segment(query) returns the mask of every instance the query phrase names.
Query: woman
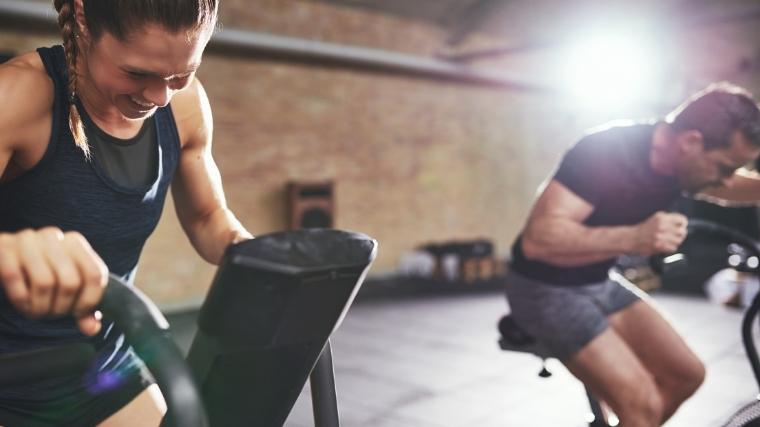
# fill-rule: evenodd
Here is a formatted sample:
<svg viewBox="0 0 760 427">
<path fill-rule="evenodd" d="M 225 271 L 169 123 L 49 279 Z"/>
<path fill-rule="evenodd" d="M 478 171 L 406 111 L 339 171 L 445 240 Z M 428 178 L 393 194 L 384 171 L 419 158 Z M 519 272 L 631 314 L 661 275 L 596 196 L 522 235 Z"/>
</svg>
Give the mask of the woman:
<svg viewBox="0 0 760 427">
<path fill-rule="evenodd" d="M 0 426 L 158 426 L 164 410 L 162 398 L 137 359 L 111 324 L 101 324 L 93 311 L 102 294 L 108 271 L 132 280 L 143 244 L 158 222 L 170 182 L 179 220 L 193 245 L 204 259 L 217 264 L 228 244 L 251 237 L 226 206 L 218 171 L 211 156 L 212 119 L 207 97 L 195 74 L 217 21 L 217 0 L 54 0 L 64 44 L 19 56 L 0 67 L 0 103 L 5 104 L 0 119 L 0 287 L 0 354 L 88 339 L 98 350 L 98 362 L 85 376 L 73 375 L 0 391 Z"/>
</svg>

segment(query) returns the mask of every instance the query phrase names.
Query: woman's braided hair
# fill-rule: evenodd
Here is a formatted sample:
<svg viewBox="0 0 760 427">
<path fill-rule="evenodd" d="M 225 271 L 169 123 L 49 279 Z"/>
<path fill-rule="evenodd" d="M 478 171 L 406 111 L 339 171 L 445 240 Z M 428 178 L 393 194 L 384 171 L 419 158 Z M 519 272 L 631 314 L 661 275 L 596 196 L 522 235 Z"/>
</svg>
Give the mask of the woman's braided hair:
<svg viewBox="0 0 760 427">
<path fill-rule="evenodd" d="M 62 37 L 65 54 L 68 73 L 68 79 L 69 127 L 73 136 L 75 144 L 84 152 L 86 157 L 90 157 L 90 151 L 86 136 L 82 124 L 82 120 L 76 105 L 77 85 L 76 63 L 78 54 L 78 46 L 76 42 L 76 24 L 73 1 L 69 0 L 54 0 L 54 6 L 59 15 L 58 22 Z"/>
<path fill-rule="evenodd" d="M 218 7 L 218 0 L 83 0 L 85 19 L 91 43 L 97 41 L 105 31 L 121 41 L 126 41 L 131 32 L 143 25 L 151 23 L 160 25 L 168 31 L 197 30 L 216 26 Z M 77 61 L 80 57 L 74 0 L 54 0 L 65 53 L 68 75 L 69 126 L 76 145 L 89 157 L 90 152 L 77 105 Z"/>
</svg>

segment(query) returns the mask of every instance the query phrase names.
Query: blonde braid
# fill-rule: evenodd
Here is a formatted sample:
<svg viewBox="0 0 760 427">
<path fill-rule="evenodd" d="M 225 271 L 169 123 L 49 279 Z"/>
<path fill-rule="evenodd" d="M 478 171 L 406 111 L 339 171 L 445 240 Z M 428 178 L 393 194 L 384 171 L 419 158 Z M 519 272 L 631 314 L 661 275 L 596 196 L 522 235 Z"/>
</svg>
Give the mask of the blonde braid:
<svg viewBox="0 0 760 427">
<path fill-rule="evenodd" d="M 77 80 L 76 63 L 78 55 L 78 47 L 76 41 L 76 23 L 74 11 L 73 0 L 54 0 L 54 5 L 56 10 L 59 14 L 58 21 L 63 41 L 68 73 L 69 126 L 75 143 L 84 153 L 89 160 L 90 155 L 90 151 L 86 136 L 83 129 L 82 120 L 76 105 L 77 89 Z"/>
</svg>

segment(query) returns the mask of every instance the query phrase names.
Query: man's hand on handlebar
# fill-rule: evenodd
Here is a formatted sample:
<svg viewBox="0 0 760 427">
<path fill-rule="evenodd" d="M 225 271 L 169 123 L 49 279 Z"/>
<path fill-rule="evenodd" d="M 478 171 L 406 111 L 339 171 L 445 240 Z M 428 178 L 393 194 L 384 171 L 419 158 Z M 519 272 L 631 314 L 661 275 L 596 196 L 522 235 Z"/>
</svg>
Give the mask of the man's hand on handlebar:
<svg viewBox="0 0 760 427">
<path fill-rule="evenodd" d="M 101 298 L 108 279 L 108 270 L 105 264 L 81 234 L 74 232 L 63 232 L 54 226 L 36 230 L 29 229 L 14 233 L 0 233 L 0 284 L 8 299 L 19 312 L 31 318 L 39 318 L 71 314 L 76 318 L 80 330 L 87 335 L 94 335 L 100 330 L 101 324 L 94 311 Z"/>
<path fill-rule="evenodd" d="M 637 253 L 647 256 L 660 253 L 671 253 L 676 251 L 686 237 L 688 221 L 687 217 L 678 213 L 657 212 L 643 222 L 636 225 L 636 240 L 635 245 Z"/>
</svg>

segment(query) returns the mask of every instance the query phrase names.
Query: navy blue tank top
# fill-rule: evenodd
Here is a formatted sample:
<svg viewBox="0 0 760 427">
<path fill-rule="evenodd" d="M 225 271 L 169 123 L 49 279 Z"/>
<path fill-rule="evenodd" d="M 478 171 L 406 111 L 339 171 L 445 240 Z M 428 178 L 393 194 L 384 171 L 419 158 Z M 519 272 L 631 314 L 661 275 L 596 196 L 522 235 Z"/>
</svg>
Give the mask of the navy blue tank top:
<svg viewBox="0 0 760 427">
<path fill-rule="evenodd" d="M 65 231 L 76 231 L 82 234 L 107 265 L 111 273 L 121 276 L 131 283 L 145 242 L 156 226 L 162 211 L 167 191 L 178 162 L 180 147 L 176 125 L 170 107 L 159 108 L 150 119 L 155 122 L 158 156 L 156 180 L 140 188 L 127 188 L 114 181 L 94 162 L 87 160 L 81 149 L 76 146 L 68 126 L 67 75 L 63 47 L 37 49 L 47 72 L 54 83 L 55 91 L 51 137 L 47 149 L 39 163 L 20 177 L 0 185 L 0 232 L 13 232 L 28 228 L 36 229 L 47 226 L 56 226 Z M 73 319 L 29 320 L 14 310 L 2 292 L 0 292 L 0 354 L 88 339 L 100 349 L 104 367 L 124 368 L 123 364 L 130 362 L 120 353 L 128 352 L 120 334 L 105 318 L 102 332 L 93 338 L 87 338 L 79 332 Z M 8 394 L 2 389 L 0 397 Z"/>
</svg>

